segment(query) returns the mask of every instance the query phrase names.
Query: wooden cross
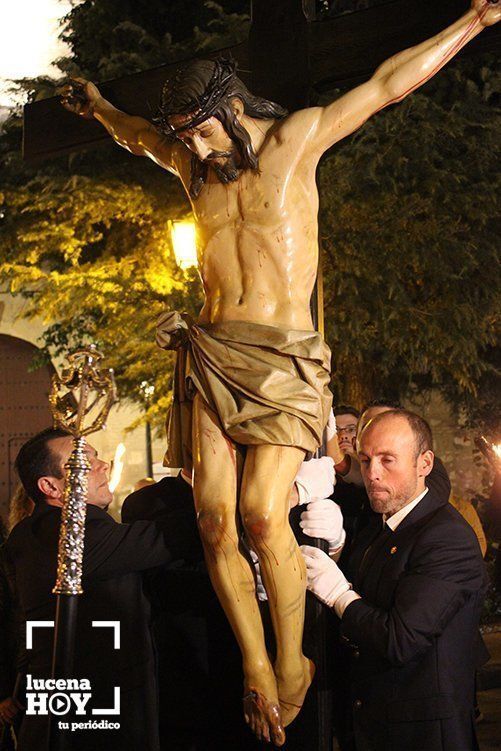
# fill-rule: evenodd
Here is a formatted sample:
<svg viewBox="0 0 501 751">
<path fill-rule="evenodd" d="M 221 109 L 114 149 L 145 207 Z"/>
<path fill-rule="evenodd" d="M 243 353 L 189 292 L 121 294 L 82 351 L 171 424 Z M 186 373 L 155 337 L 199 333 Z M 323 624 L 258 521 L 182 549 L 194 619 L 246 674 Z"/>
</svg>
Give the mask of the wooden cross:
<svg viewBox="0 0 501 751">
<path fill-rule="evenodd" d="M 467 0 L 394 0 L 383 5 L 325 20 L 315 20 L 315 0 L 252 0 L 252 24 L 248 41 L 222 51 L 200 56 L 213 57 L 223 52 L 233 54 L 243 72 L 238 73 L 252 91 L 275 100 L 293 110 L 307 105 L 312 91 L 322 92 L 333 88 L 356 85 L 369 77 L 379 64 L 392 55 L 437 33 L 464 13 L 469 5 Z M 44 159 L 93 147 L 112 140 L 99 123 L 78 118 L 63 109 L 57 96 L 25 105 L 23 154 L 26 160 Z M 162 85 L 168 73 L 178 63 L 173 63 L 99 84 L 100 90 L 114 105 L 127 112 L 149 119 L 156 110 Z M 501 24 L 485 31 L 466 46 L 461 54 L 498 50 L 501 46 Z"/>
</svg>

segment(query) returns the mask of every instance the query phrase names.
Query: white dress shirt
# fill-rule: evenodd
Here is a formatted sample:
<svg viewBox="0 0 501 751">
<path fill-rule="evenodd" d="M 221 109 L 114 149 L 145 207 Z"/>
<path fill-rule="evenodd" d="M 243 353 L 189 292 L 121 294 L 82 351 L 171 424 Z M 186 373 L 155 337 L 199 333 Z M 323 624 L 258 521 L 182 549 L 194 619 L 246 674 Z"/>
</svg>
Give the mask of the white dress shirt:
<svg viewBox="0 0 501 751">
<path fill-rule="evenodd" d="M 383 515 L 383 519 L 385 523 L 389 526 L 392 531 L 395 531 L 399 525 L 403 520 L 417 505 L 428 492 L 427 486 L 424 491 L 415 499 L 406 505 L 394 514 L 387 518 L 386 515 Z"/>
</svg>

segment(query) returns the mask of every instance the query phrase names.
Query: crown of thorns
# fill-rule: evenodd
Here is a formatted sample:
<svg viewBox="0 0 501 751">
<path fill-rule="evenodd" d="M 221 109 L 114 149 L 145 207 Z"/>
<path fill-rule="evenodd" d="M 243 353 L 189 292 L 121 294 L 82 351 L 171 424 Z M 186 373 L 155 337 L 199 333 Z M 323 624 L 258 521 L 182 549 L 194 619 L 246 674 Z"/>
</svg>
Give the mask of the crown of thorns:
<svg viewBox="0 0 501 751">
<path fill-rule="evenodd" d="M 179 107 L 175 99 L 175 93 L 185 74 L 185 70 L 180 67 L 164 85 L 162 92 L 160 111 L 154 121 L 165 134 L 175 138 L 179 132 L 189 130 L 199 125 L 213 115 L 229 92 L 236 77 L 236 61 L 222 58 L 214 61 L 215 65 L 213 73 L 204 93 L 200 97 L 196 97 L 183 107 L 187 114 L 193 112 L 193 117 L 178 128 L 174 128 L 169 121 L 169 117 L 185 113 L 179 112 Z"/>
</svg>

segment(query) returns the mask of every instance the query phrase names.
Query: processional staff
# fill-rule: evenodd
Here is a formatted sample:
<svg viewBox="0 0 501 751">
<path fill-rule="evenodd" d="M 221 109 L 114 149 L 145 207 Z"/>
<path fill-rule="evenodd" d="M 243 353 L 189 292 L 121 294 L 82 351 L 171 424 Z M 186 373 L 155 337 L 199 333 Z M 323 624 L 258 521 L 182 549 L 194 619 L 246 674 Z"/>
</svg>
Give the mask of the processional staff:
<svg viewBox="0 0 501 751">
<path fill-rule="evenodd" d="M 113 370 L 99 368 L 102 355 L 94 344 L 76 351 L 68 356 L 68 367 L 63 370 L 61 376 L 53 376 L 49 399 L 55 427 L 65 430 L 73 437 L 73 450 L 65 466 L 66 480 L 59 537 L 57 578 L 53 593 L 57 595 L 52 672 L 52 678 L 70 678 L 73 666 L 77 616 L 78 598 L 83 592 L 81 584 L 87 498 L 90 463 L 85 452 L 85 436 L 105 428 L 110 409 L 118 400 Z M 68 733 L 58 732 L 52 717 L 49 726 L 49 751 L 63 751 L 68 745 Z M 90 421 L 86 428 L 85 423 Z"/>
</svg>

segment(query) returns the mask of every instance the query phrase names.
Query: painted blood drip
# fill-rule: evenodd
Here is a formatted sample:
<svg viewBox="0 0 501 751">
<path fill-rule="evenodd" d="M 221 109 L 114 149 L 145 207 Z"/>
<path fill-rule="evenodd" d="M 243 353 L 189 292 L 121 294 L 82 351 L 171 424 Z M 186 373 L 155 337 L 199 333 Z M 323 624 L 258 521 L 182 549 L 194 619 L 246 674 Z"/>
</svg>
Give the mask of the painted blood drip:
<svg viewBox="0 0 501 751">
<path fill-rule="evenodd" d="M 398 102 L 432 78 L 443 66 L 448 60 L 452 58 L 457 51 L 461 48 L 473 30 L 483 19 L 488 11 L 486 7 L 483 12 L 475 19 L 470 23 L 463 35 L 443 57 L 442 62 L 435 67 L 435 69 L 415 85 L 411 87 L 401 95 L 389 101 L 380 107 L 375 113 L 376 114 L 386 107 Z"/>
<path fill-rule="evenodd" d="M 205 435 L 211 446 L 211 449 L 214 455 L 216 455 L 216 451 L 214 435 L 215 432 L 208 428 L 204 428 L 201 432 Z"/>
<path fill-rule="evenodd" d="M 229 579 L 237 601 L 240 602 L 240 599 L 238 595 L 238 591 L 233 579 L 231 569 L 228 561 L 228 557 L 221 543 L 217 542 L 215 545 L 223 555 Z M 217 564 L 217 556 L 211 545 L 204 544 L 204 548 L 206 559 L 210 559 Z M 233 545 L 238 553 L 238 546 L 235 541 L 226 531 L 222 525 L 216 524 L 222 533 Z"/>
<path fill-rule="evenodd" d="M 274 559 L 276 566 L 280 566 L 278 560 L 276 556 L 271 549 L 264 540 L 263 536 L 261 536 L 261 543 L 267 550 Z"/>
<path fill-rule="evenodd" d="M 235 472 L 236 473 L 237 471 L 237 463 L 235 449 L 229 439 L 225 436 L 225 440 L 227 447 Z M 236 474 L 235 475 L 235 480 L 236 478 Z"/>
<path fill-rule="evenodd" d="M 270 570 L 270 575 L 273 591 L 273 599 L 276 606 L 278 602 L 278 596 L 277 585 L 275 579 L 273 575 L 273 567 L 269 566 Z M 266 560 L 269 564 L 269 558 L 265 552 L 261 549 L 261 554 Z M 271 594 L 268 590 L 267 584 L 265 581 L 265 588 L 268 596 L 271 601 Z M 264 574 L 264 567 L 263 572 Z M 278 566 L 278 561 L 277 564 Z"/>
</svg>

